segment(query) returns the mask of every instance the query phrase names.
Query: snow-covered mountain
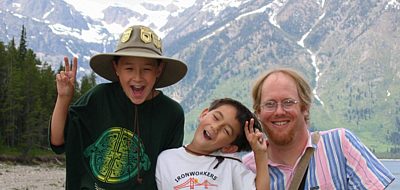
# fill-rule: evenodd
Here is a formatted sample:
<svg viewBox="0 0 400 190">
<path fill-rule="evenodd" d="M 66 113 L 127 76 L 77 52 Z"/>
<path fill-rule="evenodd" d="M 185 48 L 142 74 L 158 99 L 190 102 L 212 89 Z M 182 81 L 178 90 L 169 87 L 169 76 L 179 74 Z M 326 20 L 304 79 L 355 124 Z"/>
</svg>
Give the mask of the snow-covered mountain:
<svg viewBox="0 0 400 190">
<path fill-rule="evenodd" d="M 314 96 L 310 128 L 319 130 L 340 127 L 350 128 L 364 139 L 373 136 L 382 141 L 366 144 L 375 148 L 381 149 L 390 145 L 392 136 L 400 135 L 400 42 L 400 0 L 360 1 L 338 0 L 173 0 L 142 1 L 132 0 L 107 1 L 103 0 L 0 0 L 0 41 L 7 42 L 14 37 L 18 42 L 23 24 L 27 30 L 27 43 L 40 57 L 56 67 L 62 62 L 62 56 L 78 56 L 80 61 L 80 74 L 89 73 L 88 59 L 96 53 L 113 51 L 119 34 L 126 26 L 134 24 L 144 24 L 153 28 L 163 37 L 164 51 L 167 55 L 182 59 L 189 65 L 188 73 L 182 81 L 170 88 L 165 88 L 164 91 L 180 101 L 185 110 L 188 135 L 187 140 L 195 127 L 196 119 L 200 109 L 204 108 L 213 99 L 226 96 L 239 99 L 250 106 L 251 101 L 249 93 L 252 82 L 259 74 L 270 68 L 278 66 L 290 67 L 302 72 L 312 85 Z"/>
<path fill-rule="evenodd" d="M 84 73 L 88 72 L 87 62 L 91 56 L 97 53 L 108 51 L 113 51 L 120 34 L 127 26 L 135 24 L 141 24 L 149 26 L 155 30 L 161 38 L 171 29 L 164 27 L 168 20 L 178 16 L 183 11 L 194 3 L 194 0 L 169 0 L 147 1 L 137 0 L 133 1 L 125 0 L 110 1 L 104 0 L 37 0 L 33 1 L 25 0 L 2 0 L 0 3 L 0 22 L 2 30 L 0 32 L 0 40 L 7 42 L 13 38 L 18 40 L 23 24 L 27 28 L 28 46 L 37 52 L 38 57 L 52 64 L 57 67 L 63 56 L 75 56 L 79 57 L 83 64 L 80 65 L 80 70 Z"/>
<path fill-rule="evenodd" d="M 87 0 L 83 1 L 79 0 L 63 0 L 67 3 L 71 5 L 79 12 L 83 15 L 95 20 L 100 21 L 101 25 L 106 28 L 108 32 L 119 35 L 127 26 L 133 23 L 151 26 L 154 30 L 158 31 L 160 37 L 165 37 L 165 30 L 160 30 L 167 22 L 169 18 L 175 17 L 184 10 L 194 4 L 194 0 L 155 0 L 151 1 L 137 0 L 134 1 L 130 0 L 119 0 L 115 1 L 103 0 Z"/>
</svg>

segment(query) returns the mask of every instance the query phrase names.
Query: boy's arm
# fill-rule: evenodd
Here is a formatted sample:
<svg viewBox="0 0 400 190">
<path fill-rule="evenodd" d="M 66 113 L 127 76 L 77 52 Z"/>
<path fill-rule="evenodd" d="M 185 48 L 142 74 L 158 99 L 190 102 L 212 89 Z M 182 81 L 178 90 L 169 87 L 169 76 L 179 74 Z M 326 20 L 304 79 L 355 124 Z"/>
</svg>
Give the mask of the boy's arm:
<svg viewBox="0 0 400 190">
<path fill-rule="evenodd" d="M 260 152 L 254 152 L 255 159 L 256 165 L 256 189 L 259 190 L 269 190 L 270 188 L 269 170 L 268 167 L 268 157 L 267 153 L 263 151 L 258 151 Z M 265 145 L 266 147 L 266 143 L 265 140 L 263 140 Z"/>
<path fill-rule="evenodd" d="M 71 102 L 74 95 L 75 82 L 76 78 L 77 66 L 77 59 L 75 56 L 73 59 L 72 71 L 70 68 L 68 57 L 64 57 L 65 67 L 65 71 L 61 71 L 60 73 L 56 75 L 57 91 L 58 94 L 56 103 L 53 112 L 51 120 L 50 141 L 51 144 L 57 146 L 64 144 L 64 130 L 67 116 L 68 108 Z"/>
<path fill-rule="evenodd" d="M 245 130 L 246 137 L 249 142 L 254 153 L 255 160 L 256 166 L 256 189 L 259 190 L 267 190 L 271 189 L 269 184 L 270 182 L 269 175 L 268 162 L 267 143 L 264 137 L 264 134 L 257 129 L 254 129 L 253 125 L 255 120 L 251 119 L 250 122 L 250 125 L 248 121 L 247 123 L 246 121 Z"/>
</svg>

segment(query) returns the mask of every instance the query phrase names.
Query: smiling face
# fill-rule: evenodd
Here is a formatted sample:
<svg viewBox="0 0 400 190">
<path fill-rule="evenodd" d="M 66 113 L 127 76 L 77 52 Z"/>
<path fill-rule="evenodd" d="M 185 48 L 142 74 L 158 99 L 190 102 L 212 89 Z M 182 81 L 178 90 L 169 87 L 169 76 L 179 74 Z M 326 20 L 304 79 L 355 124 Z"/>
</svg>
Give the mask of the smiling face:
<svg viewBox="0 0 400 190">
<path fill-rule="evenodd" d="M 159 65 L 155 59 L 144 58 L 134 57 L 120 57 L 117 64 L 115 63 L 113 64 L 120 83 L 127 97 L 135 104 L 140 104 L 147 100 L 152 98 L 151 92 L 154 90 L 154 86 L 158 77 L 159 77 L 162 71 L 163 64 Z"/>
<path fill-rule="evenodd" d="M 270 142 L 279 145 L 286 145 L 300 142 L 307 138 L 307 126 L 305 118 L 305 114 L 308 114 L 308 108 L 301 109 L 302 102 L 296 104 L 289 110 L 283 110 L 282 105 L 278 105 L 277 110 L 269 112 L 262 109 L 258 110 L 257 114 L 268 135 Z M 265 79 L 261 89 L 261 98 L 260 100 L 261 104 L 268 101 L 282 102 L 283 101 L 289 99 L 300 101 L 296 85 L 293 79 L 287 75 L 280 72 L 272 74 Z"/>
<path fill-rule="evenodd" d="M 210 111 L 207 109 L 202 112 L 199 119 L 200 123 L 195 133 L 192 142 L 187 146 L 192 150 L 199 153 L 205 154 L 209 154 L 217 150 L 222 149 L 223 152 L 229 153 L 236 152 L 238 147 L 236 145 L 232 145 L 232 142 L 238 137 L 241 132 L 241 125 L 238 119 L 236 119 L 237 112 L 236 108 L 231 105 L 226 104 L 219 107 Z"/>
</svg>

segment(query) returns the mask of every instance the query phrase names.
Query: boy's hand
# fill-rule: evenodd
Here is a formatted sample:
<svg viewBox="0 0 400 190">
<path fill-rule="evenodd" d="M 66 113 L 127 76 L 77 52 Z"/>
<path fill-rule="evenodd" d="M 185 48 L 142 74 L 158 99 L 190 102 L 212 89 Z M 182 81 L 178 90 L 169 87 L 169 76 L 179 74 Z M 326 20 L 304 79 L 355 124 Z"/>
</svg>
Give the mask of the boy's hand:
<svg viewBox="0 0 400 190">
<path fill-rule="evenodd" d="M 69 63 L 68 57 L 64 57 L 65 66 L 65 70 L 56 75 L 56 79 L 58 96 L 60 98 L 64 98 L 68 101 L 72 101 L 74 94 L 75 83 L 77 70 L 77 59 L 75 56 L 73 59 L 72 71 Z"/>
<path fill-rule="evenodd" d="M 249 142 L 252 149 L 255 154 L 258 153 L 266 153 L 267 151 L 267 143 L 262 132 L 257 129 L 254 128 L 254 119 L 251 119 L 250 122 L 246 121 L 244 132 L 245 130 L 245 133 L 246 137 Z"/>
<path fill-rule="evenodd" d="M 259 190 L 269 190 L 270 188 L 270 183 L 268 163 L 269 156 L 267 151 L 268 145 L 263 133 L 257 129 L 254 128 L 254 119 L 252 118 L 249 123 L 247 120 L 245 126 L 245 131 L 246 137 L 249 142 L 254 154 L 255 161 L 256 167 L 256 176 L 257 176 L 255 180 L 256 184 L 256 189 Z"/>
</svg>

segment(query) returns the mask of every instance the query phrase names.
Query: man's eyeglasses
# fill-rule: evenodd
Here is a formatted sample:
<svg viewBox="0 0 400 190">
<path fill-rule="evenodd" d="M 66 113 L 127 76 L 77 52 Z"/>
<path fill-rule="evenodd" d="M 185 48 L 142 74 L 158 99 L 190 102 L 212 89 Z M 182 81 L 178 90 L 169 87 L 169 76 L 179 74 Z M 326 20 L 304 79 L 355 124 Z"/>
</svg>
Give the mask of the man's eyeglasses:
<svg viewBox="0 0 400 190">
<path fill-rule="evenodd" d="M 293 109 L 295 104 L 297 104 L 299 101 L 292 99 L 286 99 L 279 103 L 273 100 L 270 100 L 265 102 L 261 104 L 261 110 L 267 112 L 272 112 L 276 111 L 277 108 L 279 104 L 280 104 L 285 111 L 289 111 Z"/>
</svg>

